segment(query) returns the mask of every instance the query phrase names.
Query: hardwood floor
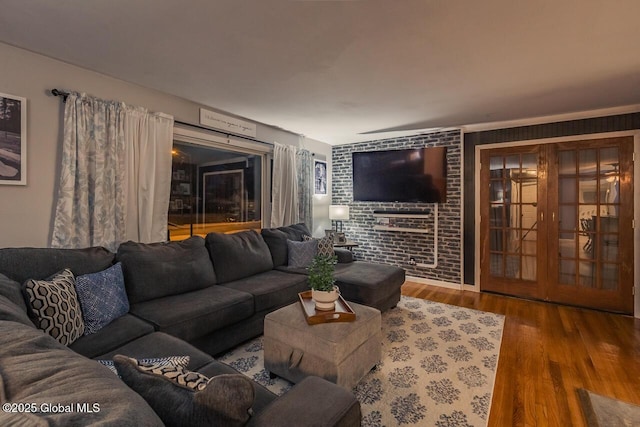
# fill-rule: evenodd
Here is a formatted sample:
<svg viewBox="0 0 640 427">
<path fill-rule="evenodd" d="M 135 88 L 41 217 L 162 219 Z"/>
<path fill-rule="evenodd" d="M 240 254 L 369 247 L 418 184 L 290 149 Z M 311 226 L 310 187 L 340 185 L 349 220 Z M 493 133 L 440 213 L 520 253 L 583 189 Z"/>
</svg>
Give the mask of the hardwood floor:
<svg viewBox="0 0 640 427">
<path fill-rule="evenodd" d="M 404 295 L 431 300 L 447 304 L 502 314 L 506 317 L 489 422 L 488 426 L 585 426 L 576 391 L 577 388 L 584 388 L 599 394 L 640 405 L 640 320 L 632 317 L 484 293 L 453 290 L 410 282 L 406 282 L 401 289 Z"/>
</svg>

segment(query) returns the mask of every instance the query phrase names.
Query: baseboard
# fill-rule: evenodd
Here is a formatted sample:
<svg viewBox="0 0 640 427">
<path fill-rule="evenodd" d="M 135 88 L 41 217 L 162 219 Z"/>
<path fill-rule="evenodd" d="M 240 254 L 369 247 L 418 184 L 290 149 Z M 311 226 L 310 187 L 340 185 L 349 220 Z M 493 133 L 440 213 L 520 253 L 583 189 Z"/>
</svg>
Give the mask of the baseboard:
<svg viewBox="0 0 640 427">
<path fill-rule="evenodd" d="M 425 278 L 409 276 L 406 276 L 406 280 L 409 281 L 424 284 L 430 285 L 437 286 L 450 289 L 460 290 L 462 289 L 460 284 L 448 282 Z"/>
</svg>

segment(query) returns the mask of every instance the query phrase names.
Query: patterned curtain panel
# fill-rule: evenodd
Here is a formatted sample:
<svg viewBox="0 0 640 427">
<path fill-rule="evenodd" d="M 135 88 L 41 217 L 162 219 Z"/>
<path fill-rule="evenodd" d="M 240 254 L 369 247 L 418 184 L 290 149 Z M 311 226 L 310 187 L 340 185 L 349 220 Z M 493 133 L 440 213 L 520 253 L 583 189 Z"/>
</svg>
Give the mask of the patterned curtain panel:
<svg viewBox="0 0 640 427">
<path fill-rule="evenodd" d="M 274 144 L 272 183 L 272 198 L 271 227 L 278 227 L 293 224 L 299 222 L 299 206 L 297 176 L 297 153 L 298 149 L 296 147 L 283 145 L 275 142 Z"/>
<path fill-rule="evenodd" d="M 298 222 L 304 222 L 308 229 L 312 231 L 312 221 L 313 217 L 312 206 L 312 201 L 313 179 L 312 180 L 313 165 L 311 153 L 305 149 L 300 149 L 297 153 L 297 178 L 298 188 L 299 210 L 299 218 Z"/>
<path fill-rule="evenodd" d="M 129 239 L 146 242 L 166 240 L 166 215 L 170 190 L 171 154 L 173 119 L 169 116 L 151 114 L 142 109 L 126 106 L 122 103 L 98 99 L 81 94 L 71 93 L 65 103 L 63 151 L 57 202 L 51 243 L 51 247 L 78 248 L 93 246 L 102 246 L 115 251 L 120 243 Z M 132 200 L 148 200 L 132 208 Z M 156 213 L 164 206 L 164 214 Z"/>
</svg>

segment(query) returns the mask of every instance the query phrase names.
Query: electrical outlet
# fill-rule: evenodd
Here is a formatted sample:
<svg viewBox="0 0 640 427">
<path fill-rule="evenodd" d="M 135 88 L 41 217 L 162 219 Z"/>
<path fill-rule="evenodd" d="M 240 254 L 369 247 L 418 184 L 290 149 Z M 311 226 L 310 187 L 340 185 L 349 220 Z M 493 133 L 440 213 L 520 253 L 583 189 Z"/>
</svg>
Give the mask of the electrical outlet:
<svg viewBox="0 0 640 427">
<path fill-rule="evenodd" d="M 409 260 L 409 265 L 416 265 L 416 261 L 415 257 L 410 257 Z"/>
</svg>

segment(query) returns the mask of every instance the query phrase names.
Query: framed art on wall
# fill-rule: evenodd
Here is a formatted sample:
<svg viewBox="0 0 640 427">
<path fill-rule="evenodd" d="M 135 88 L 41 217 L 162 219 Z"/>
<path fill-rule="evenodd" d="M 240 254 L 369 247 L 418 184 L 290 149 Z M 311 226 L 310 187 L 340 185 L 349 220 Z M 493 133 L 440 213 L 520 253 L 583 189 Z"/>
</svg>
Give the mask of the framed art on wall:
<svg viewBox="0 0 640 427">
<path fill-rule="evenodd" d="M 11 185 L 26 185 L 27 173 L 27 138 L 26 134 L 27 130 L 27 119 L 26 98 L 0 93 L 0 184 Z"/>
<path fill-rule="evenodd" d="M 320 160 L 314 160 L 314 194 L 319 195 L 327 195 L 327 162 Z"/>
</svg>

